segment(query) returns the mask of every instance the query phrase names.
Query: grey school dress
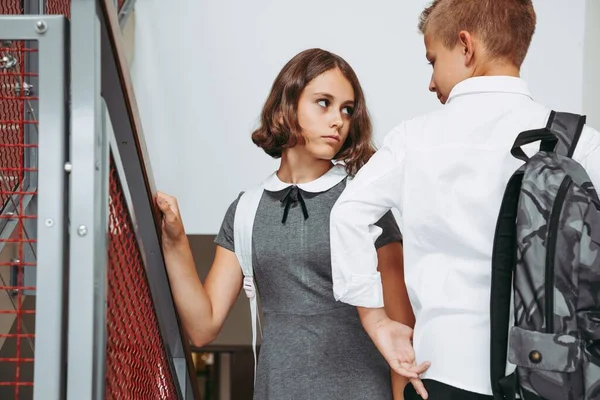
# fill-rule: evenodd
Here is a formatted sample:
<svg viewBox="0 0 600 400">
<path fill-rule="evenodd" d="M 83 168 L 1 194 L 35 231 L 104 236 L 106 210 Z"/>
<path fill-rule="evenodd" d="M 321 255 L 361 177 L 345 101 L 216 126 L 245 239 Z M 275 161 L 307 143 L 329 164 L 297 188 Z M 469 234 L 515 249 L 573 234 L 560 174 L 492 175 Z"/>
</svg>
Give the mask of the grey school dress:
<svg viewBox="0 0 600 400">
<path fill-rule="evenodd" d="M 273 174 L 274 185 L 267 185 L 259 204 L 253 229 L 253 261 L 254 275 L 261 303 L 262 321 L 262 337 L 254 393 L 254 400 L 337 400 L 360 399 L 387 400 L 392 398 L 389 367 L 362 327 L 355 307 L 334 300 L 331 274 L 329 224 L 330 211 L 346 185 L 346 178 L 331 179 L 333 167 L 327 174 L 307 185 L 324 191 L 312 192 L 285 184 Z M 215 243 L 234 252 L 234 238 L 233 229 L 237 199 L 229 207 Z M 376 224 L 384 230 L 376 242 L 376 248 L 401 239 L 401 234 L 394 218 L 390 211 Z"/>
</svg>

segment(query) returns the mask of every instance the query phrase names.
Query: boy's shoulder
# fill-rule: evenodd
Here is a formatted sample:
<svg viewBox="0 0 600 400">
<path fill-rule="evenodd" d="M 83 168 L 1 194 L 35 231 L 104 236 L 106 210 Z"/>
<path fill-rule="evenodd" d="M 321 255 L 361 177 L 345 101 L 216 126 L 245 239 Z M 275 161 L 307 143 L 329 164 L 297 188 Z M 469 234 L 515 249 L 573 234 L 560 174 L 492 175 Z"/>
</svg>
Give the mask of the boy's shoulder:
<svg viewBox="0 0 600 400">
<path fill-rule="evenodd" d="M 600 185 L 600 132 L 589 125 L 585 125 L 574 153 L 573 155 L 573 159 L 581 164 L 585 169 L 592 183 L 598 192 Z"/>
<path fill-rule="evenodd" d="M 446 107 L 442 107 L 442 108 L 435 110 L 403 120 L 390 130 L 385 137 L 384 142 L 385 145 L 390 145 L 404 143 L 411 140 L 411 138 L 418 137 L 426 130 L 427 126 L 433 122 L 443 120 L 447 111 Z"/>
<path fill-rule="evenodd" d="M 515 126 L 520 126 L 523 130 L 543 128 L 546 124 L 551 111 L 550 107 L 535 101 L 522 101 L 517 104 L 513 104 L 504 107 L 500 110 L 491 106 L 481 112 L 465 107 L 463 103 L 453 102 L 436 109 L 402 121 L 390 133 L 404 132 L 409 138 L 413 137 L 420 141 L 430 134 L 435 136 L 435 140 L 439 139 L 438 132 L 456 129 L 462 131 L 503 118 L 514 122 Z"/>
<path fill-rule="evenodd" d="M 600 131 L 598 130 L 594 127 L 586 123 L 583 128 L 581 137 L 580 141 L 581 143 L 581 140 L 585 140 L 588 144 L 600 144 Z"/>
<path fill-rule="evenodd" d="M 574 157 L 578 157 L 585 158 L 593 154 L 600 157 L 600 132 L 596 129 L 590 125 L 586 124 L 583 128 L 577 147 Z"/>
</svg>

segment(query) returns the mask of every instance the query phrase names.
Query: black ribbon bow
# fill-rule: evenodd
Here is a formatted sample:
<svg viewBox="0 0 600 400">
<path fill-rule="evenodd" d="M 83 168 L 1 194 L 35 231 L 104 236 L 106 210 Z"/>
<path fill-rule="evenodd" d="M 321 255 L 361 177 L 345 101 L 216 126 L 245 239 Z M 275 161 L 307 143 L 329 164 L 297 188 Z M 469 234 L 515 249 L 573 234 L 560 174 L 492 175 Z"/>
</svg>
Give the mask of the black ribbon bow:
<svg viewBox="0 0 600 400">
<path fill-rule="evenodd" d="M 294 185 L 295 186 L 291 186 L 287 193 L 281 201 L 283 204 L 285 201 L 284 215 L 283 213 L 282 223 L 286 222 L 289 210 L 292 204 L 298 202 L 300 203 L 303 214 L 305 220 L 308 219 L 308 213 L 305 202 L 302 196 L 301 192 L 298 187 Z"/>
</svg>

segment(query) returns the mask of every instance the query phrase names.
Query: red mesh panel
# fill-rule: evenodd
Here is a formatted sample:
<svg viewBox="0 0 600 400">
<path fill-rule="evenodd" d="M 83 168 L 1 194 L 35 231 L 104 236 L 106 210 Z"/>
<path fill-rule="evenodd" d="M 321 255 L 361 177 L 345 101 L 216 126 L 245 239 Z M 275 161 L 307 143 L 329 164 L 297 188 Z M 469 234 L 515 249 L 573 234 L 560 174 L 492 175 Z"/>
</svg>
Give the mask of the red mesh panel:
<svg viewBox="0 0 600 400">
<path fill-rule="evenodd" d="M 21 181 L 26 171 L 23 162 L 23 156 L 26 145 L 24 141 L 24 133 L 25 125 L 35 123 L 34 120 L 24 119 L 26 112 L 33 118 L 33 114 L 29 112 L 33 104 L 30 104 L 38 99 L 19 89 L 27 87 L 29 79 L 33 74 L 25 72 L 25 57 L 26 53 L 38 50 L 27 49 L 24 42 L 13 42 L 0 39 L 0 143 L 0 163 L 1 167 L 0 178 L 3 182 L 0 188 L 0 204 L 4 206 L 8 205 L 8 199 Z"/>
<path fill-rule="evenodd" d="M 0 2 L 0 15 L 9 14 L 21 14 L 23 13 L 23 9 L 21 4 L 21 0 L 3 0 L 1 1 Z"/>
<path fill-rule="evenodd" d="M 63 14 L 70 18 L 70 0 L 47 0 L 46 13 L 49 14 Z M 126 0 L 118 0 L 118 8 L 120 9 L 124 4 Z M 8 0 L 9 2 L 12 1 L 19 4 L 19 0 Z M 5 0 L 0 0 L 1 1 L 7 1 Z"/>
<path fill-rule="evenodd" d="M 108 330 L 106 370 L 106 398 L 110 400 L 120 400 L 177 399 L 174 381 L 170 371 L 164 346 L 159 330 L 143 262 L 119 178 L 111 156 L 110 173 L 109 234 L 110 238 L 108 276 L 108 305 L 107 318 Z"/>
<path fill-rule="evenodd" d="M 24 267 L 35 267 L 35 238 L 31 230 L 37 216 L 26 214 L 25 201 L 36 194 L 24 185 L 24 179 L 35 168 L 25 168 L 25 152 L 36 146 L 26 144 L 25 137 L 26 130 L 37 126 L 34 110 L 37 99 L 26 88 L 35 74 L 25 72 L 35 66 L 26 65 L 26 53 L 38 50 L 28 48 L 26 42 L 9 40 L 13 38 L 0 38 L 0 399 L 31 399 L 33 389 L 33 353 L 35 306 L 35 296 L 25 296 L 23 291 L 36 289 L 24 286 Z M 22 14 L 21 0 L 0 0 L 0 14 Z"/>
<path fill-rule="evenodd" d="M 67 18 L 70 18 L 70 0 L 47 0 L 46 9 L 46 14 L 61 15 L 61 14 L 67 16 Z"/>
</svg>

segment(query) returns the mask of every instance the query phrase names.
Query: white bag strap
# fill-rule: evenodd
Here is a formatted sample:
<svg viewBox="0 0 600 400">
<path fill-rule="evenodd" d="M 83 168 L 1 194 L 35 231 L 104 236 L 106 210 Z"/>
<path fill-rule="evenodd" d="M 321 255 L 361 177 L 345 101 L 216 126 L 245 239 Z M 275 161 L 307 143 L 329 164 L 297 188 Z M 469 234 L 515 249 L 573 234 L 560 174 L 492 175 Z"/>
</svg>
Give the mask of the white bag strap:
<svg viewBox="0 0 600 400">
<path fill-rule="evenodd" d="M 252 345 L 254 356 L 254 376 L 256 380 L 257 357 L 256 350 L 258 332 L 257 329 L 257 321 L 260 326 L 257 303 L 257 292 L 253 276 L 252 253 L 252 235 L 254 222 L 258 207 L 260 201 L 264 190 L 262 185 L 257 187 L 242 194 L 238 201 L 235 214 L 234 223 L 234 248 L 244 276 L 243 285 L 244 290 L 249 300 L 250 304 L 252 331 Z"/>
</svg>

